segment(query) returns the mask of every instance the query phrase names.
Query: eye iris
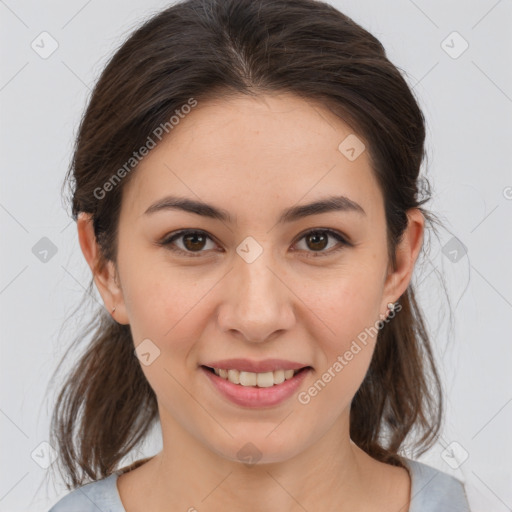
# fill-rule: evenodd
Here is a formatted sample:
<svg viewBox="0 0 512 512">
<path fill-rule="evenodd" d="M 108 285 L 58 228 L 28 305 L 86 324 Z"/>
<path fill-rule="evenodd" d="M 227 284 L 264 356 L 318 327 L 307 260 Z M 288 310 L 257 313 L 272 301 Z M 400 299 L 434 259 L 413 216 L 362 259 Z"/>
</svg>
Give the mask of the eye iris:
<svg viewBox="0 0 512 512">
<path fill-rule="evenodd" d="M 204 246 L 206 238 L 204 235 L 197 233 L 192 233 L 183 236 L 183 241 L 184 245 L 187 249 L 192 251 L 197 250 L 201 250 Z M 192 240 L 192 244 L 188 243 Z M 201 240 L 198 243 L 197 240 Z"/>
<path fill-rule="evenodd" d="M 314 243 L 308 245 L 311 249 L 316 250 L 320 250 L 324 249 L 327 245 L 328 237 L 325 233 L 320 233 L 316 232 L 308 235 L 307 235 L 306 239 L 307 241 L 311 241 Z"/>
</svg>

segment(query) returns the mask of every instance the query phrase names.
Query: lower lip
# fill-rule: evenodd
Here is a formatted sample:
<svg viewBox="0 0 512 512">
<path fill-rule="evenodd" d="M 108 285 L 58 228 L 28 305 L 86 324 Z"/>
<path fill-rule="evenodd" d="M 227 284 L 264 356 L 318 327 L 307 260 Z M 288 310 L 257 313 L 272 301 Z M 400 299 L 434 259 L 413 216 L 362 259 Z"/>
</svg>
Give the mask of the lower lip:
<svg viewBox="0 0 512 512">
<path fill-rule="evenodd" d="M 288 380 L 280 384 L 265 388 L 253 387 L 247 387 L 233 383 L 219 376 L 203 367 L 199 368 L 210 380 L 210 381 L 221 394 L 232 402 L 240 406 L 255 408 L 274 406 L 288 399 L 297 389 L 301 384 L 310 370 L 310 368 L 301 371 Z"/>
</svg>

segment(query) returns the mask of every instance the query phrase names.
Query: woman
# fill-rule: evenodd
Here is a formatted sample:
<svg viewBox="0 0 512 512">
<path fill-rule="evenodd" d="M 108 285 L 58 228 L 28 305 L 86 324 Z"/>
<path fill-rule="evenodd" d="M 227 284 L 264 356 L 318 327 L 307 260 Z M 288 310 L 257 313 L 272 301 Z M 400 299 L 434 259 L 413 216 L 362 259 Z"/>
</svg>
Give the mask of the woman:
<svg viewBox="0 0 512 512">
<path fill-rule="evenodd" d="M 425 120 L 412 93 L 376 38 L 330 5 L 312 0 L 185 0 L 156 15 L 130 36 L 109 62 L 94 91 L 79 130 L 69 180 L 80 245 L 109 315 L 101 311 L 91 325 L 91 341 L 58 397 L 51 430 L 71 492 L 50 511 L 223 510 L 347 510 L 419 512 L 438 510 L 469 510 L 462 484 L 457 479 L 402 455 L 406 440 L 421 454 L 435 442 L 442 420 L 442 393 L 431 347 L 410 281 L 422 244 L 426 221 L 434 219 L 423 207 L 418 175 L 424 152 Z M 162 450 L 152 457 L 118 468 L 158 420 L 162 435 Z"/>
</svg>

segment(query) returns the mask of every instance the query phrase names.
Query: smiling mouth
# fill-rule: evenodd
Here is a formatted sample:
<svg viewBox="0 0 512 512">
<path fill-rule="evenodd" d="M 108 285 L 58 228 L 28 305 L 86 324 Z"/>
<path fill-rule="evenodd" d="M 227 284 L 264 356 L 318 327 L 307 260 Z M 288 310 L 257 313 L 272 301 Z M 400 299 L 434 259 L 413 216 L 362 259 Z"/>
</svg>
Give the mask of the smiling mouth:
<svg viewBox="0 0 512 512">
<path fill-rule="evenodd" d="M 294 370 L 277 370 L 269 372 L 256 373 L 254 372 L 240 371 L 236 369 L 230 369 L 214 368 L 202 365 L 202 367 L 221 378 L 235 384 L 246 387 L 253 387 L 266 388 L 276 386 L 295 377 L 295 375 L 312 368 L 309 366 Z"/>
</svg>

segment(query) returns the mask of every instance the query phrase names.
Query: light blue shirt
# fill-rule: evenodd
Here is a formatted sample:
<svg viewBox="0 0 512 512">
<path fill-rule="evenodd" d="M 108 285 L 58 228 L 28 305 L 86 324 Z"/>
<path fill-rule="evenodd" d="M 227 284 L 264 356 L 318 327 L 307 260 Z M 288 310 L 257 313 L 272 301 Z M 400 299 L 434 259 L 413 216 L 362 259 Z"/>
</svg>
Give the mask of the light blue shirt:
<svg viewBox="0 0 512 512">
<path fill-rule="evenodd" d="M 470 512 L 469 506 L 463 485 L 458 479 L 418 461 L 404 459 L 411 476 L 411 501 L 409 512 Z M 117 471 L 104 479 L 86 484 L 72 491 L 59 500 L 48 512 L 126 512 L 124 508 L 118 492 L 116 483 L 121 471 Z"/>
</svg>

